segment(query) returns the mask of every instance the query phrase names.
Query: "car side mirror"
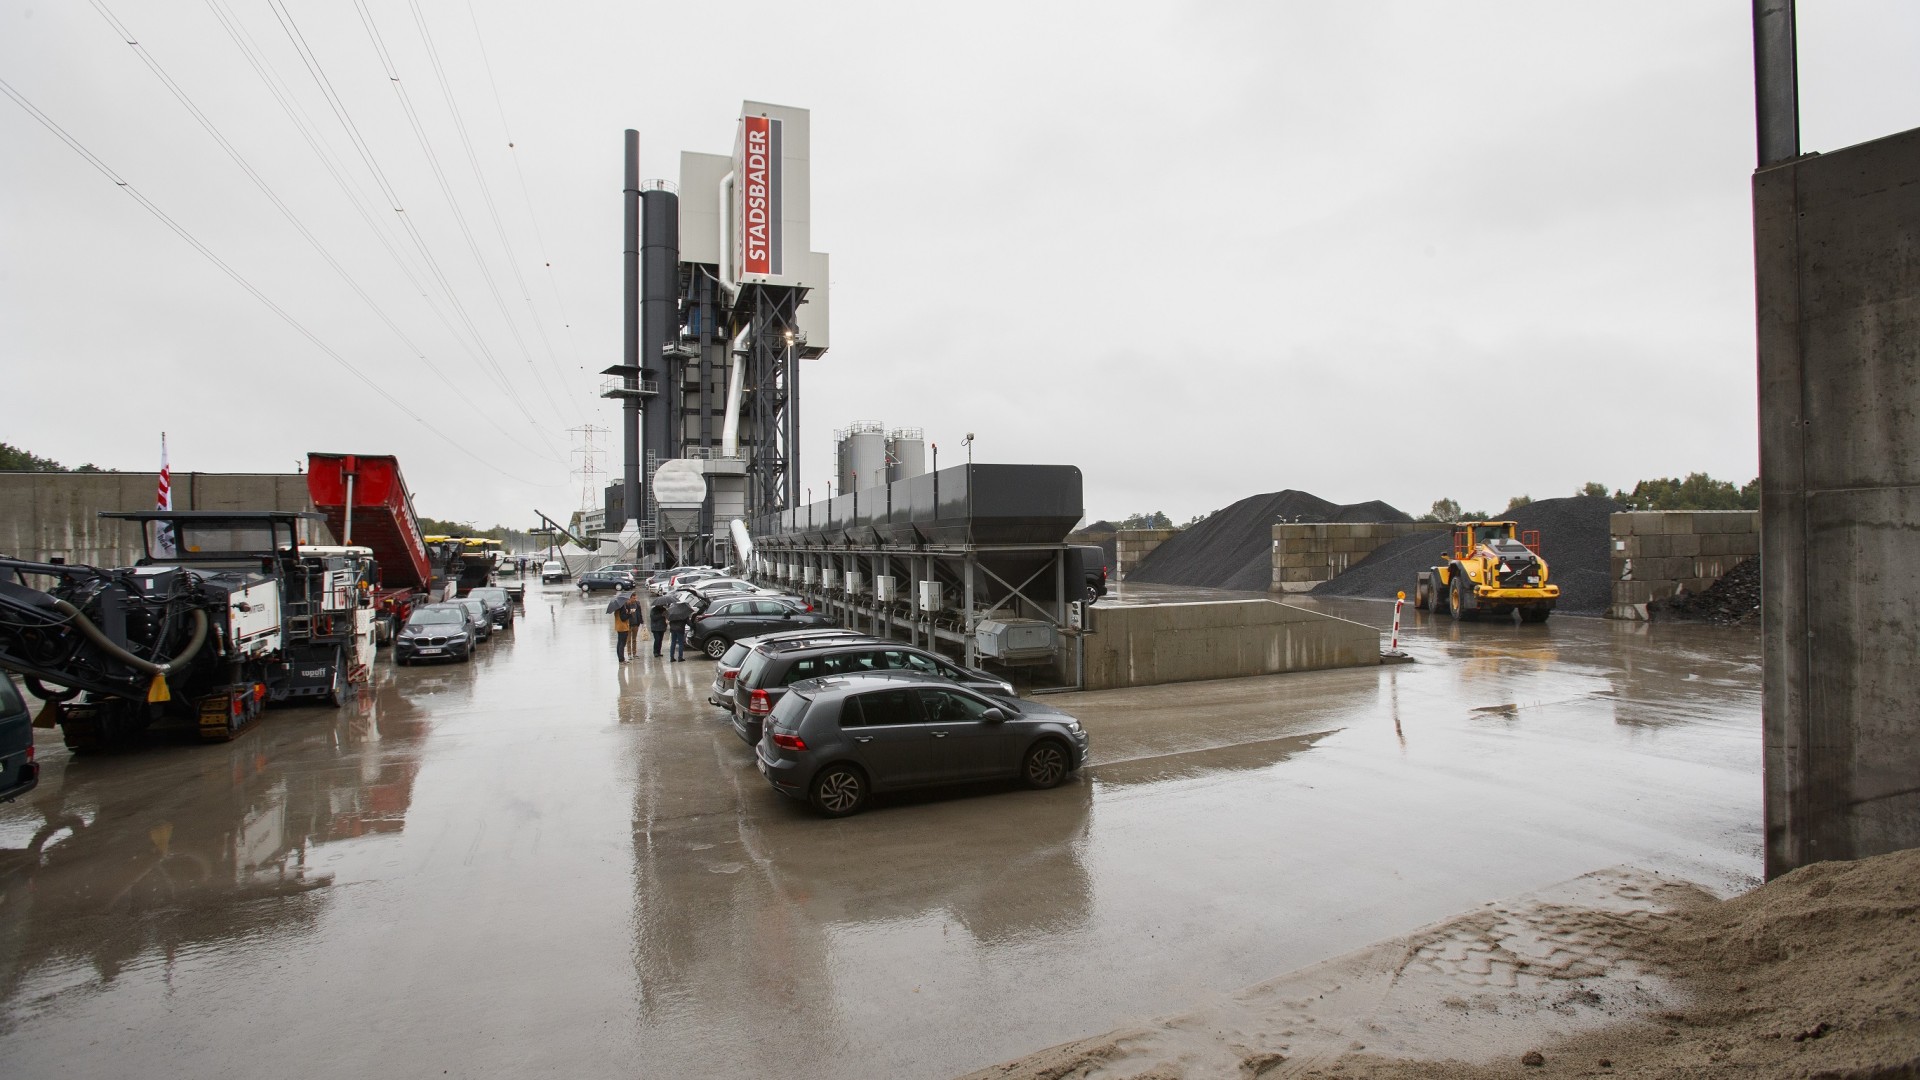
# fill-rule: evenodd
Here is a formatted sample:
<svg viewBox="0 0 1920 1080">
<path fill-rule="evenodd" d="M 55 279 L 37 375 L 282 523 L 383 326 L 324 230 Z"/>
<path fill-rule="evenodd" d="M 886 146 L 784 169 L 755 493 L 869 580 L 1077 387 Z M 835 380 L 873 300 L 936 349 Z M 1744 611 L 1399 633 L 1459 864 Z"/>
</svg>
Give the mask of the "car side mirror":
<svg viewBox="0 0 1920 1080">
<path fill-rule="evenodd" d="M 997 723 L 1004 722 L 1007 718 L 1004 711 L 996 707 L 985 710 L 981 715 L 983 722 L 992 723 Z"/>
</svg>

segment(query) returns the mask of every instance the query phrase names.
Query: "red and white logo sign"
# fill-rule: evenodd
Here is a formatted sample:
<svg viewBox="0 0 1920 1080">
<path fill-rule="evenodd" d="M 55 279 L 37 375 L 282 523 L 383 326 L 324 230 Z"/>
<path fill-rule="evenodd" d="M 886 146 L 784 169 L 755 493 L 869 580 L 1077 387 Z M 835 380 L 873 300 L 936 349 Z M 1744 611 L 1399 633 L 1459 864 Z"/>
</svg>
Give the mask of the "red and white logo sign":
<svg viewBox="0 0 1920 1080">
<path fill-rule="evenodd" d="M 738 186 L 740 201 L 740 265 L 742 274 L 777 275 L 781 273 L 779 222 L 779 177 L 778 121 L 762 116 L 742 117 L 742 156 Z"/>
</svg>

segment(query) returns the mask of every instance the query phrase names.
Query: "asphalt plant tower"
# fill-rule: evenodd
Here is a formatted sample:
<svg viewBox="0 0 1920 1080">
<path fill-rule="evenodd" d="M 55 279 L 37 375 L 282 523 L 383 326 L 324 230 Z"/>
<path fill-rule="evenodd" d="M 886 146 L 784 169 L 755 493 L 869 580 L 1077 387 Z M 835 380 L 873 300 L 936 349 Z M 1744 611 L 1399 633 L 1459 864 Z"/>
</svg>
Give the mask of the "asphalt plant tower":
<svg viewBox="0 0 1920 1080">
<path fill-rule="evenodd" d="M 824 357 L 828 342 L 828 256 L 810 249 L 810 117 L 806 110 L 747 101 L 742 106 L 731 155 L 682 152 L 679 183 L 637 180 L 637 150 L 629 160 L 627 262 L 628 358 L 611 368 L 603 395 L 626 405 L 627 476 L 640 478 L 632 495 L 628 484 L 608 489 L 607 526 L 616 532 L 630 520 L 637 529 L 640 557 L 646 561 L 727 560 L 732 550 L 731 524 L 800 504 L 800 387 L 803 362 Z"/>
</svg>

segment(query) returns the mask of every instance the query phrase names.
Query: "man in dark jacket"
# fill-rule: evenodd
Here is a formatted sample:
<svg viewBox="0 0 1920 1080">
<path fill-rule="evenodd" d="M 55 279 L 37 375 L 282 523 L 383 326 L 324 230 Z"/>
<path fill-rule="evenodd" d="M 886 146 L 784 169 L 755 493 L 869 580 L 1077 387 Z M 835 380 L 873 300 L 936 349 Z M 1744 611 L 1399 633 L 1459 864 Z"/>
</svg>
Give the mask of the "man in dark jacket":
<svg viewBox="0 0 1920 1080">
<path fill-rule="evenodd" d="M 670 661 L 683 661 L 688 627 L 693 615 L 692 606 L 683 600 L 672 602 L 666 610 L 670 629 Z"/>
<path fill-rule="evenodd" d="M 668 601 L 665 597 L 658 597 L 651 602 L 648 619 L 649 628 L 652 635 L 653 655 L 657 658 L 663 655 L 662 650 L 669 627 L 667 611 Z"/>
</svg>

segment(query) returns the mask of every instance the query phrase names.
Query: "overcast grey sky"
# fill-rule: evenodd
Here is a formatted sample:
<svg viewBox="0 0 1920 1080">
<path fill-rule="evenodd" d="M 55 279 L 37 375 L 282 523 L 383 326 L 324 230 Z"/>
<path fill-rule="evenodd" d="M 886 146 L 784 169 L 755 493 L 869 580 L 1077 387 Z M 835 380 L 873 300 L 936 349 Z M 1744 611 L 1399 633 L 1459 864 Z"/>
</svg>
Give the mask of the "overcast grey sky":
<svg viewBox="0 0 1920 1080">
<path fill-rule="evenodd" d="M 110 10 L 307 231 L 296 229 L 90 3 L 0 0 L 0 77 L 392 400 L 380 396 L 220 270 L 11 100 L 0 101 L 0 339 L 5 407 L 0 439 L 64 461 L 152 470 L 164 428 L 176 470 L 288 471 L 311 449 L 398 453 L 425 513 L 511 524 L 577 507 L 567 427 L 618 422 L 596 387 L 621 346 L 621 129 L 641 130 L 644 175 L 676 178 L 679 150 L 728 152 L 742 98 L 812 109 L 813 246 L 833 255 L 833 351 L 805 369 L 804 477 L 820 498 L 833 471 L 831 429 L 862 418 L 923 427 L 953 464 L 972 430 L 977 460 L 1079 464 L 1092 518 L 1160 508 L 1180 521 L 1252 493 L 1295 486 L 1341 502 L 1380 497 L 1416 513 L 1444 494 L 1475 508 L 1701 469 L 1742 482 L 1756 472 L 1749 178 L 1753 161 L 1749 4 L 1703 3 L 781 4 L 680 5 L 363 0 L 375 33 L 348 0 L 104 0 Z M 1899 0 L 1801 4 L 1803 145 L 1830 150 L 1920 124 L 1920 5 Z M 369 213 L 365 221 L 260 75 L 280 86 Z M 450 114 L 443 72 L 493 203 L 490 209 Z M 410 104 L 466 226 L 461 229 L 405 109 Z M 354 128 L 351 135 L 316 84 L 328 82 Z"/>
</svg>

